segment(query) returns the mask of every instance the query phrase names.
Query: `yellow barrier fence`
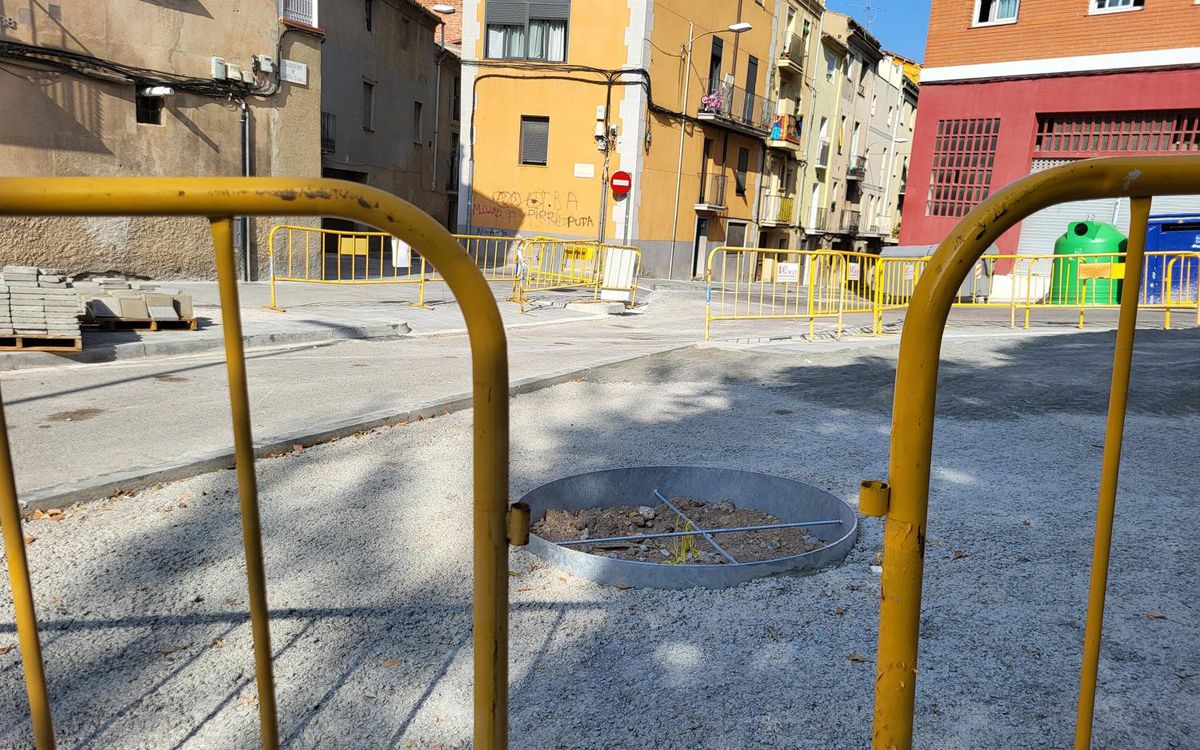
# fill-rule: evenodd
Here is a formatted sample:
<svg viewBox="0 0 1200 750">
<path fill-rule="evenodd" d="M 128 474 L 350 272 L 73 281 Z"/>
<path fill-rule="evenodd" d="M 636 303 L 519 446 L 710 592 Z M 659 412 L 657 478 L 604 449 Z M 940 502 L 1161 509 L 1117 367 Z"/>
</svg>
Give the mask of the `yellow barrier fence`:
<svg viewBox="0 0 1200 750">
<path fill-rule="evenodd" d="M 410 246 L 385 232 L 338 230 L 292 225 L 278 225 L 272 228 L 268 242 L 270 281 L 270 308 L 278 310 L 276 282 L 292 282 L 337 285 L 389 284 L 415 284 L 418 289 L 417 299 L 412 304 L 419 307 L 424 305 L 427 264 L 425 258 L 412 252 Z"/>
<path fill-rule="evenodd" d="M 845 314 L 871 313 L 873 309 L 872 281 L 879 258 L 875 255 L 852 252 L 733 247 L 719 247 L 710 251 L 706 266 L 706 305 L 705 340 L 710 340 L 712 323 L 716 321 L 751 320 L 808 320 L 810 338 L 815 335 L 815 320 L 829 317 L 837 319 L 837 336 L 841 337 Z"/>
<path fill-rule="evenodd" d="M 195 216 L 208 218 L 212 228 L 221 304 L 254 658 L 262 748 L 274 750 L 280 745 L 254 452 L 232 230 L 233 216 L 336 216 L 378 228 L 423 251 L 460 303 L 468 331 L 473 385 L 473 529 L 474 747 L 478 750 L 502 750 L 508 743 L 508 545 L 528 542 L 529 508 L 508 502 L 509 388 L 506 337 L 494 294 L 477 264 L 438 222 L 403 200 L 379 190 L 336 180 L 272 178 L 68 178 L 0 178 L 0 216 Z M 35 746 L 40 750 L 55 748 L 54 731 L 8 434 L 0 400 L 0 519 Z M 348 247 L 355 257 L 360 257 L 356 238 Z"/>
<path fill-rule="evenodd" d="M 1069 201 L 1125 197 L 1131 199 L 1131 231 L 1123 268 L 1124 283 L 1142 289 L 1145 241 L 1152 196 L 1200 193 L 1200 155 L 1086 160 L 1038 173 L 1004 188 L 971 211 L 947 237 L 926 264 L 908 304 L 897 365 L 888 482 L 864 481 L 859 505 L 864 512 L 885 517 L 872 746 L 876 750 L 911 750 L 913 737 L 925 539 L 929 536 L 928 511 L 937 383 L 941 344 L 949 314 L 972 267 L 1002 234 L 1033 213 Z M 1107 580 L 1132 352 L 1141 294 L 1122 294 L 1103 452 L 1075 731 L 1075 750 L 1090 750 Z M 1171 273 L 1189 273 L 1190 255 L 1176 263 Z M 1111 267 L 1101 279 L 1116 280 L 1117 271 Z"/>
<path fill-rule="evenodd" d="M 587 289 L 594 299 L 607 299 L 624 302 L 630 306 L 635 305 L 638 281 L 641 271 L 641 252 L 636 247 L 591 241 L 578 241 L 541 237 L 524 240 L 518 253 L 511 299 L 525 306 L 533 292 L 572 289 Z"/>
</svg>

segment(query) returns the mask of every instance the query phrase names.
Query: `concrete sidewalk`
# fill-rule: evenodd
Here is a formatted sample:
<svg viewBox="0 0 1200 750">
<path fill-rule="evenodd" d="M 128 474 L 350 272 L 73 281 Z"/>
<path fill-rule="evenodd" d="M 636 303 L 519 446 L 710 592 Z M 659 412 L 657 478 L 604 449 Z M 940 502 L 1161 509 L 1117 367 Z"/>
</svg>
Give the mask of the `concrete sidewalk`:
<svg viewBox="0 0 1200 750">
<path fill-rule="evenodd" d="M 445 283 L 431 282 L 425 285 L 425 306 L 417 308 L 418 288 L 409 284 L 385 284 L 348 286 L 284 283 L 277 284 L 277 303 L 284 311 L 269 310 L 270 285 L 264 281 L 238 285 L 244 340 L 247 347 L 317 344 L 341 340 L 389 338 L 406 335 L 431 335 L 461 332 L 466 324 Z M 0 352 L 0 371 L 69 364 L 108 362 L 221 351 L 224 332 L 216 282 L 183 282 L 170 285 L 192 295 L 199 328 L 195 331 L 84 331 L 84 351 L 75 353 Z M 518 305 L 505 301 L 512 285 L 499 282 L 492 287 L 507 326 L 517 326 L 586 319 L 591 314 L 564 307 L 568 301 L 581 298 L 580 293 L 545 294 L 545 305 L 527 307 L 523 313 Z"/>
<path fill-rule="evenodd" d="M 4 400 L 21 499 L 32 507 L 65 504 L 231 465 L 231 432 L 224 353 L 212 353 L 21 370 L 3 374 Z M 470 407 L 470 358 L 466 336 L 452 334 L 458 307 L 444 306 L 431 312 L 405 308 L 406 316 L 427 316 L 426 333 L 402 338 L 333 341 L 315 345 L 264 348 L 249 351 L 248 366 L 255 439 L 264 451 L 287 450 L 294 444 L 326 440 L 372 427 Z M 594 316 L 561 309 L 542 309 L 528 315 L 509 315 L 510 383 L 517 389 L 537 388 L 571 378 L 579 371 L 696 343 L 702 332 L 703 298 L 689 292 L 657 292 L 641 314 Z M 359 307 L 345 303 L 345 316 L 359 315 Z M 336 309 L 336 302 L 324 301 L 323 310 Z"/>
</svg>

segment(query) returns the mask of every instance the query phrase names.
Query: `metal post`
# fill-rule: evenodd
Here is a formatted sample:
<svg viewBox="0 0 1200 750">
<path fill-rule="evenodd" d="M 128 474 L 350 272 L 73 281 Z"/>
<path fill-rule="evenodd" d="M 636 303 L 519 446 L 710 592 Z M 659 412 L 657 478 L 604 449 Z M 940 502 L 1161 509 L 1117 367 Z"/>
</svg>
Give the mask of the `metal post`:
<svg viewBox="0 0 1200 750">
<path fill-rule="evenodd" d="M 267 750 L 279 748 L 279 740 L 263 554 L 243 339 L 239 303 L 231 217 L 210 219 L 215 249 L 231 407 L 239 500 L 247 572 L 249 604 L 257 681 L 262 747 Z"/>
<path fill-rule="evenodd" d="M 679 123 L 680 132 L 679 139 L 677 169 L 670 246 L 671 248 L 668 267 L 668 278 L 673 279 L 674 256 L 676 252 L 677 230 L 679 215 L 679 202 L 681 195 L 682 166 L 687 122 L 688 100 L 690 85 L 691 58 L 694 41 L 694 22 L 689 21 L 689 38 L 686 48 L 683 74 L 684 84 L 680 110 L 684 114 Z"/>
<path fill-rule="evenodd" d="M 1103 618 L 1128 391 L 1138 309 L 1139 288 L 1141 283 L 1146 234 L 1151 205 L 1150 198 L 1131 199 L 1131 220 L 1126 263 L 1125 292 L 1121 302 L 1111 382 L 1101 474 L 1084 644 L 1084 648 L 1074 750 L 1090 750 L 1097 676 L 1103 625 Z"/>
<path fill-rule="evenodd" d="M 34 603 L 28 567 L 21 516 L 3 407 L 0 399 L 0 518 L 11 586 L 19 647 L 23 666 L 33 728 L 35 745 L 38 750 L 54 750 L 55 742 Z"/>
</svg>

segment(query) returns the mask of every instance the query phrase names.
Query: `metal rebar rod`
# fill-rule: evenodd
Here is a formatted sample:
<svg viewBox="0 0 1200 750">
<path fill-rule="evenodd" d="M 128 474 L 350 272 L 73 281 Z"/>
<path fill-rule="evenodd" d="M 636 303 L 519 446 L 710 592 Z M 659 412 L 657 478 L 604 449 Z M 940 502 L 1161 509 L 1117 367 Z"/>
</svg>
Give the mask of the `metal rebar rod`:
<svg viewBox="0 0 1200 750">
<path fill-rule="evenodd" d="M 637 535 L 605 537 L 555 542 L 560 546 L 569 546 L 591 544 L 602 544 L 619 541 L 635 541 L 648 539 L 690 536 L 698 534 L 702 535 L 726 533 L 762 531 L 787 528 L 842 524 L 841 520 L 824 520 L 822 521 L 799 522 L 726 528 L 702 529 L 696 529 L 689 531 L 660 532 Z"/>
<path fill-rule="evenodd" d="M 691 519 L 672 503 L 656 488 L 652 493 L 671 510 L 677 515 L 694 528 L 697 526 Z M 725 550 L 719 546 L 709 533 L 699 532 L 708 543 L 713 547 L 728 561 L 732 564 L 738 564 L 737 560 Z"/>
</svg>

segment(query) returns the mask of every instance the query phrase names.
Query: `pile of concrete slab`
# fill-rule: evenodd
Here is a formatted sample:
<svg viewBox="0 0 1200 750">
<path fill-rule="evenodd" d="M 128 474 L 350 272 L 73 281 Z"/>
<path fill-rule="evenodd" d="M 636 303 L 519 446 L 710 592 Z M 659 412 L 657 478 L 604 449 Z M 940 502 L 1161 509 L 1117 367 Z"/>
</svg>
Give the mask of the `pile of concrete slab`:
<svg viewBox="0 0 1200 750">
<path fill-rule="evenodd" d="M 154 282 L 133 282 L 117 277 L 101 277 L 79 287 L 84 294 L 87 319 L 92 321 L 127 322 L 153 322 L 190 321 L 195 319 L 191 296 L 176 288 L 161 287 Z"/>
<path fill-rule="evenodd" d="M 78 315 L 82 310 L 80 296 L 72 286 L 72 281 L 61 270 L 9 265 L 0 270 L 0 335 L 54 338 L 78 338 L 80 334 Z"/>
</svg>

